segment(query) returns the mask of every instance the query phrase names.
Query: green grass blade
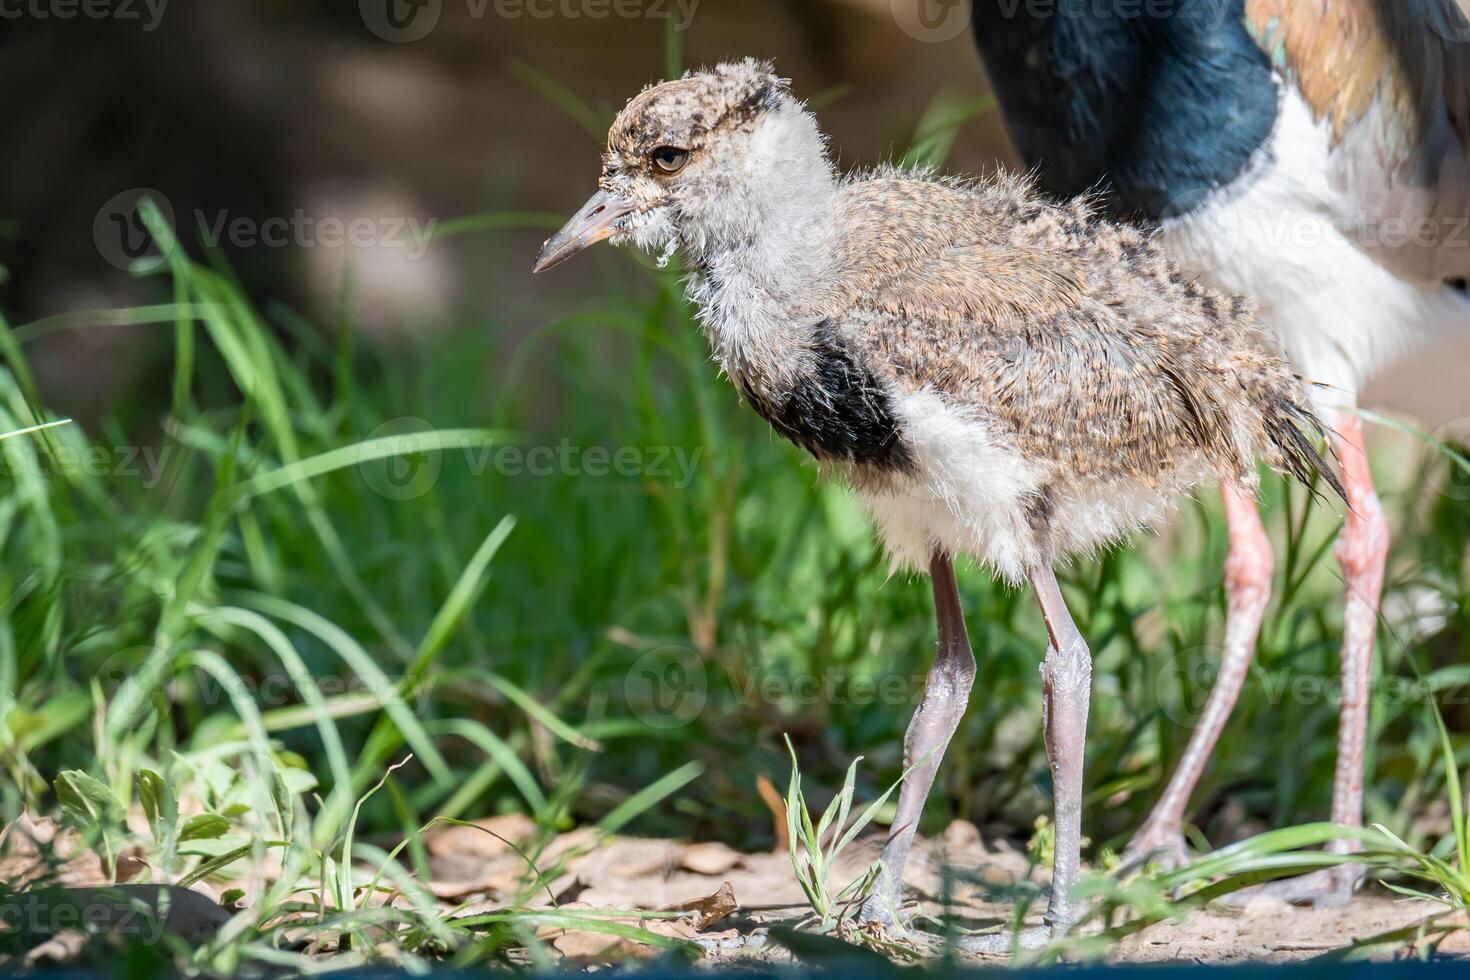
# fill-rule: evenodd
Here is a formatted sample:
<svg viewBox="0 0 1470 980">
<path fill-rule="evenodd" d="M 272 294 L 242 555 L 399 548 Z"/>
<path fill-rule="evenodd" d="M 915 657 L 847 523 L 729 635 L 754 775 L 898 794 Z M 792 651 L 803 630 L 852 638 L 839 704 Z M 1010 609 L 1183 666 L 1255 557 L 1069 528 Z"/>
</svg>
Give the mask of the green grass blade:
<svg viewBox="0 0 1470 980">
<path fill-rule="evenodd" d="M 692 782 L 704 772 L 704 765 L 696 760 L 685 764 L 631 795 L 616 806 L 596 823 L 595 828 L 603 834 L 615 833 L 632 820 L 657 804 L 668 796 Z"/>
<path fill-rule="evenodd" d="M 449 767 L 418 720 L 402 698 L 407 685 L 393 682 L 356 640 L 339 627 L 313 611 L 282 599 L 257 593 L 243 593 L 234 597 L 239 604 L 279 620 L 290 623 L 314 635 L 325 644 L 367 684 L 370 692 L 377 692 L 383 709 L 419 759 L 436 779 L 446 784 L 454 781 Z M 370 767 L 359 764 L 354 774 L 354 785 L 366 785 L 365 777 L 376 773 L 379 763 L 373 763 Z"/>
<path fill-rule="evenodd" d="M 454 719 L 426 723 L 427 729 L 432 732 L 457 736 L 474 745 L 495 760 L 524 798 L 533 814 L 540 816 L 547 810 L 548 802 L 535 777 L 505 741 L 481 723 L 463 719 Z"/>
<path fill-rule="evenodd" d="M 238 491 L 238 499 L 245 499 L 274 491 L 339 470 L 378 460 L 410 454 L 489 447 L 507 438 L 506 434 L 490 429 L 463 429 L 459 430 L 438 430 L 382 436 L 308 457 L 256 476 L 242 483 Z"/>
<path fill-rule="evenodd" d="M 486 537 L 463 571 L 420 642 L 408 674 L 409 684 L 416 683 L 448 640 L 450 634 L 476 600 L 484 586 L 488 568 L 496 553 L 514 528 L 515 518 L 507 514 Z"/>
<path fill-rule="evenodd" d="M 488 671 L 479 671 L 472 675 L 482 679 L 554 735 L 573 746 L 590 751 L 602 752 L 603 746 L 597 740 L 589 737 L 566 723 L 517 685 L 498 674 Z"/>
<path fill-rule="evenodd" d="M 60 419 L 28 426 L 6 432 L 0 432 L 0 441 L 23 436 L 71 424 L 72 419 Z"/>
</svg>

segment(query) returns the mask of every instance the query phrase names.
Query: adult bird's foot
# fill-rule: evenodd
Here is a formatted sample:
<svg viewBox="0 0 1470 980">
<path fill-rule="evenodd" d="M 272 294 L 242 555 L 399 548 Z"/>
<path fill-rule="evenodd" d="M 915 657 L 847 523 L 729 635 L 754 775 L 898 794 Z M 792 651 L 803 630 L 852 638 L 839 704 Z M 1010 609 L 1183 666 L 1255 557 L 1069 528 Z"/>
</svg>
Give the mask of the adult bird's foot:
<svg viewBox="0 0 1470 980">
<path fill-rule="evenodd" d="M 1239 907 L 1248 904 L 1251 899 L 1260 896 L 1276 897 L 1294 905 L 1309 905 L 1315 908 L 1340 908 L 1348 905 L 1363 877 L 1362 869 L 1355 865 L 1344 865 L 1319 870 L 1297 877 L 1266 882 L 1233 892 L 1219 899 L 1225 904 Z"/>
<path fill-rule="evenodd" d="M 1172 871 L 1190 862 L 1183 833 L 1177 828 L 1157 828 L 1145 825 L 1135 836 L 1127 846 L 1122 856 L 1122 865 L 1128 869 L 1140 869 L 1151 862 L 1165 871 Z"/>
</svg>

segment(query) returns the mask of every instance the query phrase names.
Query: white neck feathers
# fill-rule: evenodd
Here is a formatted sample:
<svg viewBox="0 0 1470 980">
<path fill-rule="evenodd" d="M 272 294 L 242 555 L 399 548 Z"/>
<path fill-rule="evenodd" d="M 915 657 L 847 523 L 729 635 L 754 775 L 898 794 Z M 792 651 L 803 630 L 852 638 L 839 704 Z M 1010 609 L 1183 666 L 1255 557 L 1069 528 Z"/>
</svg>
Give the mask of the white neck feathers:
<svg viewBox="0 0 1470 980">
<path fill-rule="evenodd" d="M 814 118 L 793 99 L 765 114 L 738 154 L 723 163 L 728 170 L 719 198 L 702 200 L 697 209 L 687 209 L 680 224 L 683 244 L 702 274 L 690 283 L 690 298 L 697 303 L 716 355 L 725 371 L 736 381 L 776 381 L 801 367 L 801 331 L 810 324 L 792 322 L 794 310 L 807 304 L 822 281 L 833 232 L 832 212 L 838 184 Z"/>
</svg>

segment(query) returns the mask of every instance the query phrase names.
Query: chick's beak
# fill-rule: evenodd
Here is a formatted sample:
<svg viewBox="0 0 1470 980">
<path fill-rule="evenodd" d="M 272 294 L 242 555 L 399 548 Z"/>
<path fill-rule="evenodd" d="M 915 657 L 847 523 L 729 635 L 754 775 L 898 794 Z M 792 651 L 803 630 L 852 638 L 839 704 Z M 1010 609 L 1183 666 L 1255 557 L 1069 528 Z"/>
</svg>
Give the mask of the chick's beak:
<svg viewBox="0 0 1470 980">
<path fill-rule="evenodd" d="M 545 271 L 592 245 L 613 235 L 616 221 L 634 210 L 632 206 L 600 189 L 559 231 L 545 241 L 533 265 L 533 274 Z"/>
</svg>

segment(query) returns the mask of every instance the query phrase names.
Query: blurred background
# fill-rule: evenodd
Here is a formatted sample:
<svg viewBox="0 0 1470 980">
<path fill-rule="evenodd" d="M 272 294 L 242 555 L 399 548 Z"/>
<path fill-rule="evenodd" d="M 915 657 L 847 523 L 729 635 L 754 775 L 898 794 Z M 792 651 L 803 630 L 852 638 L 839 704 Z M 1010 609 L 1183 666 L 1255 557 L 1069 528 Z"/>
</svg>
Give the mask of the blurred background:
<svg viewBox="0 0 1470 980">
<path fill-rule="evenodd" d="M 959 4 L 877 0 L 398 0 L 383 2 L 118 2 L 91 14 L 60 4 L 0 7 L 0 309 L 7 321 L 2 430 L 68 417 L 73 424 L 5 443 L 0 543 L 7 814 L 54 805 L 57 773 L 79 768 L 108 783 L 126 811 L 139 768 L 199 762 L 179 777 L 210 811 L 248 790 L 198 761 L 246 758 L 236 774 L 279 769 L 299 808 L 363 792 L 410 748 L 416 757 L 364 811 L 364 826 L 386 833 L 430 818 L 525 811 L 555 829 L 635 807 L 643 830 L 768 847 L 775 834 L 760 779 L 784 786 L 788 733 L 814 783 L 831 788 L 861 753 L 865 799 L 889 785 L 932 642 L 927 589 L 888 572 L 853 501 L 767 431 L 715 374 L 672 269 L 608 248 L 534 280 L 528 272 L 539 243 L 592 192 L 605 127 L 626 98 L 671 69 L 749 55 L 769 57 L 817 109 L 843 167 L 919 158 L 975 175 L 1015 161 Z M 1435 837 L 1444 777 L 1428 700 L 1465 729 L 1467 481 L 1409 430 L 1452 441 L 1470 420 L 1470 350 L 1407 363 L 1378 382 L 1368 400 L 1403 423 L 1378 429 L 1381 488 L 1401 535 L 1396 540 L 1381 671 L 1411 693 L 1375 702 L 1369 816 L 1419 840 Z M 1071 570 L 1066 584 L 1099 659 L 1089 778 L 1094 850 L 1119 843 L 1137 824 L 1179 751 L 1213 677 L 1222 620 L 1222 521 L 1209 499 L 1187 507 L 1159 537 Z M 1268 515 L 1283 569 L 1257 670 L 1196 798 L 1197 824 L 1217 844 L 1271 824 L 1326 816 L 1332 764 L 1340 581 L 1327 555 L 1339 516 L 1270 481 Z M 974 705 L 931 807 L 934 828 L 956 815 L 1025 841 L 1048 802 L 1035 670 L 1045 639 L 1030 605 L 971 569 L 961 582 L 982 667 Z M 180 653 L 196 647 L 222 654 L 239 689 Z M 384 713 L 375 683 L 407 695 L 408 714 Z M 238 834 L 261 834 L 249 805 L 229 813 Z"/>
<path fill-rule="evenodd" d="M 949 42 L 925 44 L 903 32 L 883 0 L 826 3 L 645 0 L 583 4 L 552 0 L 391 0 L 404 26 L 392 27 L 378 5 L 248 2 L 164 5 L 157 19 L 139 0 L 136 18 L 47 18 L 8 22 L 0 53 L 8 136 L 0 176 L 0 207 L 8 221 L 1 259 L 12 272 L 2 297 L 14 315 L 27 318 L 138 299 L 139 286 L 105 260 L 128 225 L 110 216 L 93 235 L 99 211 L 129 211 L 137 189 L 151 189 L 168 202 L 187 248 L 213 238 L 252 293 L 319 311 L 336 309 L 346 270 L 354 270 L 353 314 L 387 342 L 455 328 L 465 314 L 492 313 L 505 340 L 599 289 L 591 274 L 532 280 L 528 264 L 544 234 L 538 227 L 422 250 L 390 227 L 413 218 L 426 225 L 490 209 L 569 213 L 591 192 L 606 124 L 628 96 L 664 74 L 670 36 L 690 66 L 755 53 L 772 58 L 806 96 L 822 96 L 835 151 L 845 165 L 869 165 L 902 154 L 926 105 L 942 89 L 974 96 L 986 89 L 958 4 Z M 89 382 L 66 395 L 71 411 L 101 411 L 140 363 L 138 336 L 110 330 L 90 332 L 87 350 L 59 356 L 72 381 L 83 370 Z M 367 218 L 373 230 L 347 245 L 297 248 L 229 234 L 229 223 L 295 217 L 307 222 L 284 238 L 306 244 L 320 222 Z M 951 155 L 957 169 L 982 173 L 1008 154 L 998 115 L 975 119 Z M 548 86 L 587 103 L 594 119 L 558 111 Z"/>
<path fill-rule="evenodd" d="M 543 281 L 525 273 L 542 233 L 538 227 L 424 248 L 414 230 L 487 209 L 571 213 L 595 178 L 600 130 L 626 97 L 663 74 L 672 39 L 685 66 L 754 54 L 772 58 L 801 94 L 817 101 L 836 156 L 847 167 L 901 158 L 925 109 L 937 98 L 979 97 L 989 90 L 969 33 L 966 3 L 917 0 L 392 0 L 391 4 L 241 2 L 192 4 L 137 0 L 61 17 L 18 5 L 0 41 L 0 103 L 8 132 L 0 162 L 0 261 L 11 271 L 0 298 L 13 317 L 27 318 L 124 303 L 147 295 L 126 273 L 130 208 L 145 189 L 167 202 L 186 248 L 215 243 L 252 293 L 318 312 L 335 310 L 351 270 L 353 315 L 385 341 L 463 327 L 465 314 L 493 313 L 500 336 L 509 340 L 599 288 L 586 272 Z M 44 385 L 59 376 L 67 413 L 96 417 L 147 363 L 146 338 L 126 329 L 100 329 L 54 341 L 58 352 L 35 355 Z M 1382 379 L 1374 393 L 1434 428 L 1470 413 L 1470 345 L 1457 358 L 1422 359 Z M 971 115 L 947 155 L 950 170 L 977 175 L 1016 161 L 997 111 Z M 586 103 L 592 119 L 559 110 L 548 86 Z M 332 231 L 355 219 L 358 234 Z"/>
</svg>

